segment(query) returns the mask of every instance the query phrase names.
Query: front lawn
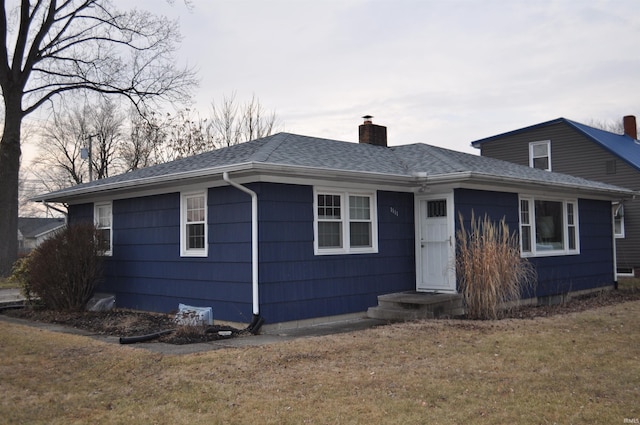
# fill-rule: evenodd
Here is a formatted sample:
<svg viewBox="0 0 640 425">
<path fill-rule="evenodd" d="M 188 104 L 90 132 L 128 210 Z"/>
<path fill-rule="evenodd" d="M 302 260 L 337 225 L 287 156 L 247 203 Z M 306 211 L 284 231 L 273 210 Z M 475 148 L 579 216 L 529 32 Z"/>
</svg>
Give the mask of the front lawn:
<svg viewBox="0 0 640 425">
<path fill-rule="evenodd" d="M 71 424 L 75 423 L 278 424 L 424 423 L 435 424 L 469 423 L 482 424 L 622 423 L 640 418 L 640 300 L 575 313 L 534 319 L 508 319 L 496 322 L 445 320 L 390 325 L 354 333 L 303 339 L 260 347 L 221 350 L 190 355 L 170 356 L 152 353 L 136 347 L 102 343 L 86 337 L 50 332 L 0 321 L 0 416 L 5 423 Z"/>
</svg>

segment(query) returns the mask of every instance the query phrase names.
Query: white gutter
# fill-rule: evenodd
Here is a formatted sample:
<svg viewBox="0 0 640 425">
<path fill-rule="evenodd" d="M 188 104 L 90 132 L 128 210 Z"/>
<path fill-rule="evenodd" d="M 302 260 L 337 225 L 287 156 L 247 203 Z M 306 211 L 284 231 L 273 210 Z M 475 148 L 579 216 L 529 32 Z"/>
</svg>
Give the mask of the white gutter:
<svg viewBox="0 0 640 425">
<path fill-rule="evenodd" d="M 229 174 L 226 170 L 223 174 L 223 179 L 232 186 L 250 195 L 252 200 L 252 270 L 252 297 L 254 320 L 259 314 L 259 291 L 258 268 L 258 255 L 259 251 L 258 246 L 258 201 L 257 194 L 253 191 L 233 181 L 229 178 Z"/>
</svg>

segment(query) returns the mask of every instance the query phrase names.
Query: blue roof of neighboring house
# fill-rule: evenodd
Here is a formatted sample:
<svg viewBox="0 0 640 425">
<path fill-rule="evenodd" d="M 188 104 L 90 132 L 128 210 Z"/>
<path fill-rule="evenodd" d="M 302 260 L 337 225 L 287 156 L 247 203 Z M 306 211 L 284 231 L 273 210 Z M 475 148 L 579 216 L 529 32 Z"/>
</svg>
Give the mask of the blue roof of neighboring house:
<svg viewBox="0 0 640 425">
<path fill-rule="evenodd" d="M 510 136 L 519 134 L 540 128 L 561 123 L 566 124 L 605 149 L 628 163 L 633 167 L 640 171 L 640 146 L 639 142 L 628 135 L 624 134 L 618 134 L 589 126 L 564 118 L 556 119 L 482 139 L 474 141 L 470 145 L 477 147 L 484 143 Z"/>
<path fill-rule="evenodd" d="M 632 191 L 611 185 L 562 174 L 549 172 L 494 159 L 423 144 L 416 144 L 388 147 L 339 141 L 286 133 L 278 134 L 162 164 L 71 187 L 35 197 L 37 201 L 61 202 L 88 198 L 92 195 L 116 191 L 135 191 L 162 185 L 182 185 L 197 180 L 211 182 L 214 176 L 220 176 L 224 171 L 233 172 L 239 171 L 265 173 L 276 173 L 281 176 L 312 179 L 330 175 L 339 181 L 346 181 L 351 178 L 377 183 L 389 183 L 415 185 L 431 182 L 474 180 L 506 185 L 516 182 L 527 185 L 545 184 L 550 186 L 631 195 Z"/>
</svg>

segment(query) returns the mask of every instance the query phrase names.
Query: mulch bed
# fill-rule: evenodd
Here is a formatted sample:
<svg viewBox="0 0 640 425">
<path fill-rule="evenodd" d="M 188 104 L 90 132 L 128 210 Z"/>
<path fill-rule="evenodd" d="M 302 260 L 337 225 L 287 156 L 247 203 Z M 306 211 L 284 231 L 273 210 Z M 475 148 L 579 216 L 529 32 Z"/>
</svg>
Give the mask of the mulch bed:
<svg viewBox="0 0 640 425">
<path fill-rule="evenodd" d="M 14 309 L 2 311 L 2 313 L 8 316 L 41 322 L 58 324 L 88 331 L 95 334 L 122 337 L 129 337 L 153 334 L 159 332 L 170 329 L 176 330 L 151 341 L 164 342 L 178 345 L 219 340 L 240 335 L 243 331 L 227 326 L 177 326 L 172 315 L 128 310 L 124 309 L 114 309 L 109 311 L 93 312 L 89 311 L 81 312 L 62 312 L 27 308 L 21 309 Z M 219 334 L 218 331 L 227 331 L 224 336 Z M 227 336 L 228 332 L 232 334 Z"/>
<path fill-rule="evenodd" d="M 125 337 L 153 334 L 168 329 L 176 329 L 171 333 L 163 336 L 153 341 L 175 344 L 186 344 L 219 340 L 240 335 L 246 332 L 234 328 L 223 326 L 203 326 L 199 327 L 187 326 L 176 326 L 172 315 L 136 311 L 121 309 L 99 312 L 57 312 L 26 308 L 0 311 L 4 315 L 36 321 L 59 324 L 85 330 L 95 334 Z M 507 313 L 504 318 L 519 319 L 530 319 L 540 317 L 545 317 L 582 311 L 625 302 L 640 300 L 640 289 L 636 288 L 598 292 L 574 298 L 567 302 L 559 305 L 525 306 L 513 310 Z M 218 331 L 229 331 L 231 335 L 220 335 Z"/>
</svg>

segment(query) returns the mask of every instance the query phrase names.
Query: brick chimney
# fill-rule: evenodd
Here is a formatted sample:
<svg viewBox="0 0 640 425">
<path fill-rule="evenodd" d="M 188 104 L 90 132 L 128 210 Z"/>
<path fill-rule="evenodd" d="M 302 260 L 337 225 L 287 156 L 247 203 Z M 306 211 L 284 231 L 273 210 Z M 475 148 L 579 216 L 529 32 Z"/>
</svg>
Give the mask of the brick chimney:
<svg viewBox="0 0 640 425">
<path fill-rule="evenodd" d="M 371 144 L 374 145 L 387 147 L 387 129 L 385 126 L 381 126 L 373 124 L 371 120 L 373 117 L 369 115 L 366 115 L 361 118 L 364 118 L 364 123 L 359 126 L 359 143 Z"/>
<path fill-rule="evenodd" d="M 638 138 L 637 131 L 636 117 L 632 115 L 628 115 L 623 117 L 623 121 L 624 133 L 629 136 L 635 140 L 639 139 Z"/>
</svg>

